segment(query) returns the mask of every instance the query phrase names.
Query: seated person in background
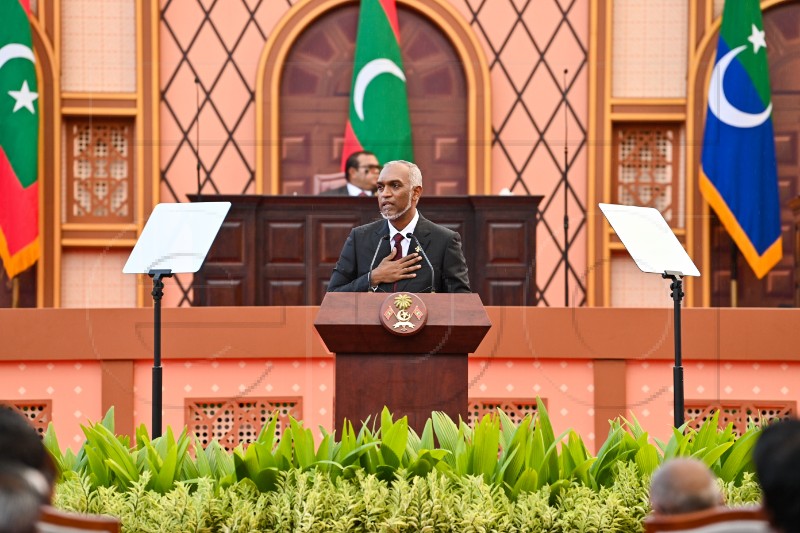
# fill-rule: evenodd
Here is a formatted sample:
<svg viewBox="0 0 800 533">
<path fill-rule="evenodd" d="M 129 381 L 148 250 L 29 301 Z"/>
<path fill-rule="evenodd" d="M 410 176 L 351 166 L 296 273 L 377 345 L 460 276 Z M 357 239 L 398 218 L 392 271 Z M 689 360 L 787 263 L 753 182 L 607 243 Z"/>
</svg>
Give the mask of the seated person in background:
<svg viewBox="0 0 800 533">
<path fill-rule="evenodd" d="M 366 151 L 360 151 L 352 153 L 348 158 L 345 165 L 345 176 L 347 183 L 343 186 L 321 192 L 320 195 L 363 196 L 372 196 L 375 190 L 377 177 L 381 169 L 381 167 L 376 156 L 372 152 Z"/>
<path fill-rule="evenodd" d="M 422 193 L 422 176 L 418 166 L 406 161 L 393 161 L 384 165 L 377 182 L 377 194 L 380 213 L 384 219 L 354 228 L 347 238 L 328 285 L 328 292 L 362 292 L 370 290 L 390 293 L 399 291 L 420 292 L 469 293 L 470 289 L 467 268 L 458 233 L 433 223 L 421 216 L 416 207 Z"/>
<path fill-rule="evenodd" d="M 775 530 L 785 533 L 800 532 L 800 476 L 797 471 L 800 464 L 800 420 L 792 419 L 777 422 L 766 427 L 758 439 L 753 452 L 753 459 L 759 484 L 762 490 L 763 506 Z"/>
<path fill-rule="evenodd" d="M 6 461 L 1 461 L 0 466 L 0 533 L 33 533 L 37 531 L 36 525 L 39 518 L 41 506 L 48 503 L 49 499 L 50 489 L 44 477 L 40 472 L 21 463 Z"/>
<path fill-rule="evenodd" d="M 723 496 L 712 472 L 702 461 L 687 457 L 680 457 L 665 461 L 654 473 L 651 479 L 650 492 L 650 501 L 653 512 L 658 514 L 669 515 L 688 513 L 707 509 L 724 504 Z"/>
<path fill-rule="evenodd" d="M 57 471 L 53 460 L 35 429 L 30 424 L 25 417 L 10 406 L 0 404 L 0 461 L 24 465 L 40 473 L 45 481 L 48 489 L 47 500 L 48 502 L 57 477 Z"/>
</svg>

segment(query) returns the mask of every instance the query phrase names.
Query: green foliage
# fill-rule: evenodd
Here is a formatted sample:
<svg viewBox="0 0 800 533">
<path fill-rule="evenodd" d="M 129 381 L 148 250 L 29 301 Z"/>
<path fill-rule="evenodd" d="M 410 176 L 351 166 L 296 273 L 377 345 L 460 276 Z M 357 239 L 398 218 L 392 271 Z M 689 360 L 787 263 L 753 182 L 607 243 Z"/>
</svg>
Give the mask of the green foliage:
<svg viewBox="0 0 800 533">
<path fill-rule="evenodd" d="M 111 514 L 121 517 L 125 531 L 329 531 L 334 532 L 357 531 L 449 531 L 558 532 L 562 531 L 615 532 L 642 531 L 642 520 L 648 511 L 646 478 L 640 476 L 634 462 L 619 466 L 617 480 L 610 486 L 596 491 L 576 481 L 566 485 L 554 499 L 549 486 L 522 494 L 515 500 L 510 498 L 498 486 L 485 483 L 481 476 L 452 477 L 435 470 L 425 476 L 407 476 L 402 470 L 392 483 L 358 470 L 351 479 L 332 476 L 316 469 L 295 469 L 279 473 L 275 491 L 261 492 L 247 479 L 223 489 L 216 488 L 210 479 L 202 479 L 192 488 L 181 481 L 168 493 L 162 494 L 147 489 L 149 473 L 145 474 L 126 491 L 110 488 L 92 489 L 88 478 L 72 474 L 59 485 L 55 500 L 56 506 L 73 511 Z M 733 487 L 740 496 L 749 490 L 751 496 L 758 496 L 751 478 L 746 485 Z M 753 503 L 752 497 L 735 503 Z"/>
<path fill-rule="evenodd" d="M 485 416 L 472 427 L 435 411 L 418 436 L 404 416 L 396 421 L 386 407 L 371 429 L 365 422 L 357 434 L 351 423 L 345 420 L 340 441 L 323 429 L 320 443 L 303 423 L 290 418 L 278 438 L 277 413 L 268 420 L 254 443 L 227 452 L 214 440 L 204 447 L 184 430 L 177 438 L 169 427 L 163 436 L 151 440 L 144 425 L 137 428 L 132 446 L 129 437 L 114 436 L 113 410 L 99 423 L 82 427 L 86 440 L 78 454 L 61 453 L 53 427 L 49 427 L 43 441 L 64 474 L 55 499 L 58 506 L 80 512 L 113 514 L 122 517 L 126 531 L 445 531 L 640 531 L 642 520 L 649 510 L 647 495 L 650 474 L 666 459 L 678 456 L 700 457 L 717 475 L 730 504 L 754 503 L 761 495 L 753 479 L 751 453 L 759 431 L 753 427 L 737 439 L 730 425 L 719 431 L 717 414 L 698 429 L 678 428 L 666 443 L 651 439 L 635 418 L 610 421 L 610 432 L 596 455 L 592 455 L 578 434 L 570 430 L 556 436 L 541 400 L 537 414 L 515 423 L 502 411 Z"/>
</svg>

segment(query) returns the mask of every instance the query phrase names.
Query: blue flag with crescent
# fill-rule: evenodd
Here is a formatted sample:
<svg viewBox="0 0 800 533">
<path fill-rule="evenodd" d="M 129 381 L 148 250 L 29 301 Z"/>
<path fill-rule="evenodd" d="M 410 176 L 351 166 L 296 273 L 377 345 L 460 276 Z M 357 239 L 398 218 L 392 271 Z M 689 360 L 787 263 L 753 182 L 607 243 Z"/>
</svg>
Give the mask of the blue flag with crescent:
<svg viewBox="0 0 800 533">
<path fill-rule="evenodd" d="M 725 2 L 715 65 L 711 77 L 701 160 L 700 187 L 703 196 L 715 212 L 758 278 L 762 278 L 782 257 L 780 210 L 766 43 L 758 0 L 737 0 Z"/>
</svg>

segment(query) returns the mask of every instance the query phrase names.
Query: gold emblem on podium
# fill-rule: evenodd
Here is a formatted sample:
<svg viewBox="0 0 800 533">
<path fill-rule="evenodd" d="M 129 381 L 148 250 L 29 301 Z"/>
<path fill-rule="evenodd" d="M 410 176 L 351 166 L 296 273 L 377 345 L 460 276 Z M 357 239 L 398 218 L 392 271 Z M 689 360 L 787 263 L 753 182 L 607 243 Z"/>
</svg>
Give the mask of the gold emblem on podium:
<svg viewBox="0 0 800 533">
<path fill-rule="evenodd" d="M 388 296 L 384 301 L 381 306 L 380 318 L 382 323 L 387 330 L 395 334 L 404 336 L 416 334 L 425 324 L 427 320 L 427 310 L 424 303 L 420 297 L 415 294 L 402 292 L 404 293 L 394 293 Z"/>
</svg>

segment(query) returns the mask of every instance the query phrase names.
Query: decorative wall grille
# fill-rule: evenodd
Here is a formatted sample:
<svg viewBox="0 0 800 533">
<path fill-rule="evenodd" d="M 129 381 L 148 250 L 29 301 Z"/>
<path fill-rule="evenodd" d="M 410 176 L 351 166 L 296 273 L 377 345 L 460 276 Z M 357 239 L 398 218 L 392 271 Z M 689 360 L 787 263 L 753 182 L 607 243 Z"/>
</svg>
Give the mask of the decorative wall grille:
<svg viewBox="0 0 800 533">
<path fill-rule="evenodd" d="M 615 127 L 614 138 L 613 190 L 614 203 L 658 208 L 672 228 L 684 226 L 679 217 L 680 185 L 679 163 L 680 157 L 679 138 L 680 134 L 678 126 L 645 124 L 620 124 Z"/>
<path fill-rule="evenodd" d="M 52 420 L 52 400 L 32 400 L 24 402 L 14 400 L 6 403 L 12 406 L 20 412 L 31 424 L 40 436 L 44 436 L 48 425 Z"/>
<path fill-rule="evenodd" d="M 687 401 L 685 405 L 685 420 L 689 421 L 689 426 L 695 429 L 699 429 L 703 422 L 711 418 L 716 411 L 720 411 L 719 420 L 719 427 L 724 429 L 729 423 L 733 423 L 734 434 L 740 435 L 747 430 L 748 425 L 764 426 L 774 421 L 795 417 L 797 412 L 796 402 L 788 401 L 765 401 L 761 402 L 743 401 L 731 401 L 712 403 Z"/>
<path fill-rule="evenodd" d="M 288 425 L 290 415 L 298 420 L 302 419 L 302 397 L 280 398 L 258 398 L 236 399 L 225 398 L 207 399 L 186 399 L 186 422 L 188 429 L 196 435 L 203 446 L 207 446 L 213 439 L 217 440 L 224 449 L 231 450 L 240 444 L 246 445 L 256 440 L 262 428 L 268 422 L 273 412 L 278 411 L 278 421 L 276 427 L 276 438 L 280 437 L 284 428 Z"/>
<path fill-rule="evenodd" d="M 86 117 L 67 119 L 67 198 L 66 221 L 90 223 L 124 223 L 133 221 L 133 119 L 125 118 L 98 120 Z"/>
<path fill-rule="evenodd" d="M 535 415 L 538 411 L 536 401 L 516 399 L 470 399 L 469 405 L 468 422 L 471 426 L 478 422 L 487 414 L 493 415 L 497 409 L 502 409 L 505 414 L 516 424 L 520 423 L 526 415 L 530 414 Z"/>
</svg>

